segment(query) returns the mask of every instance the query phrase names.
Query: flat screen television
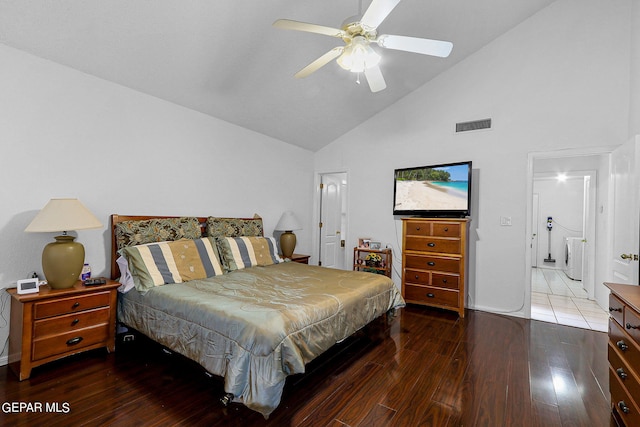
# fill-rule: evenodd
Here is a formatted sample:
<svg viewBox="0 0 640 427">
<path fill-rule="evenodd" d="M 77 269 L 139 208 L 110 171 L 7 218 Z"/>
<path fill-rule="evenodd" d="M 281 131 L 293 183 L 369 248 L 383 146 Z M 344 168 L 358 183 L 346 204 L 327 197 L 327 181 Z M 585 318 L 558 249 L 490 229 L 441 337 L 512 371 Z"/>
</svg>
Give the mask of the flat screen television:
<svg viewBox="0 0 640 427">
<path fill-rule="evenodd" d="M 399 215 L 429 217 L 464 217 L 470 215 L 472 161 L 396 169 L 394 175 L 394 200 L 393 215 Z"/>
</svg>

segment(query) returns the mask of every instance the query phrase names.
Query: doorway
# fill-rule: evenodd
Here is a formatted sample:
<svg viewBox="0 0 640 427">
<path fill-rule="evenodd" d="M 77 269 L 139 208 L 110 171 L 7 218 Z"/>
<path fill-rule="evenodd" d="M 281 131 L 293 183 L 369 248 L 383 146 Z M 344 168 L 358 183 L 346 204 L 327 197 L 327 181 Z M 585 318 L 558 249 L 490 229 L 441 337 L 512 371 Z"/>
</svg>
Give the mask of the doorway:
<svg viewBox="0 0 640 427">
<path fill-rule="evenodd" d="M 559 156 L 555 153 L 542 153 L 530 156 L 529 231 L 527 264 L 530 281 L 530 318 L 550 322 L 603 331 L 607 330 L 608 315 L 596 299 L 596 279 L 595 274 L 598 187 L 600 177 L 608 177 L 608 150 L 601 153 L 577 154 Z"/>
<path fill-rule="evenodd" d="M 319 215 L 318 240 L 319 244 L 318 257 L 318 265 L 331 268 L 345 269 L 346 263 L 346 257 L 345 242 L 348 226 L 347 203 L 347 172 L 342 172 L 320 174 L 319 209 Z"/>
</svg>

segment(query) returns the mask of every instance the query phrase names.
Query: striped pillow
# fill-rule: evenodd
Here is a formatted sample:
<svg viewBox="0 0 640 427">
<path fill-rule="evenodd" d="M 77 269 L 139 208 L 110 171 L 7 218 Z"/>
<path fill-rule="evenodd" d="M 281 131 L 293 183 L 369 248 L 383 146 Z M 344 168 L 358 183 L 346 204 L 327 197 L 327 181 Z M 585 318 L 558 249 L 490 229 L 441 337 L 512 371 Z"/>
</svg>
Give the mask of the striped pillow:
<svg viewBox="0 0 640 427">
<path fill-rule="evenodd" d="M 213 239 L 207 237 L 198 239 L 183 239 L 175 241 L 152 243 L 128 247 L 123 249 L 123 254 L 127 260 L 137 289 L 142 292 L 157 286 L 173 283 L 180 283 L 196 279 L 201 279 L 223 274 L 223 270 L 219 260 L 217 248 Z"/>
<path fill-rule="evenodd" d="M 278 256 L 276 242 L 274 238 L 260 237 L 225 237 L 217 240 L 222 260 L 227 271 L 232 271 L 254 266 L 264 266 L 279 263 L 284 261 Z"/>
</svg>

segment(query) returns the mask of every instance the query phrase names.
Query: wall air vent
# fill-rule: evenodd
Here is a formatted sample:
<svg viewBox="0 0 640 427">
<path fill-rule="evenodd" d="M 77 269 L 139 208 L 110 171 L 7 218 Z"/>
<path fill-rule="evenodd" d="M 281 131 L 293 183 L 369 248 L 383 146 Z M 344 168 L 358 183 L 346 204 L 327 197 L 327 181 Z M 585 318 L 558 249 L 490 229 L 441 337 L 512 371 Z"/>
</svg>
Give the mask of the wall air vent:
<svg viewBox="0 0 640 427">
<path fill-rule="evenodd" d="M 472 121 L 456 123 L 456 133 L 486 129 L 491 129 L 491 119 L 483 119 L 481 120 Z"/>
</svg>

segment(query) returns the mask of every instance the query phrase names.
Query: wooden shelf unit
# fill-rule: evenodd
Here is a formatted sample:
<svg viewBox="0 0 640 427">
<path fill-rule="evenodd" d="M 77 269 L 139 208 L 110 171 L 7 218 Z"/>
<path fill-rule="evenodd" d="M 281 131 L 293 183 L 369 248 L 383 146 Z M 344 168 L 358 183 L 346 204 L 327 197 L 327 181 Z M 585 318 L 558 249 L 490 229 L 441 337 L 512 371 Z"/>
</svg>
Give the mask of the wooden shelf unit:
<svg viewBox="0 0 640 427">
<path fill-rule="evenodd" d="M 383 274 L 391 278 L 392 264 L 392 252 L 390 248 L 383 249 L 379 250 L 356 247 L 354 248 L 353 267 L 353 271 L 365 271 L 379 274 Z M 369 253 L 379 254 L 382 259 L 381 265 L 375 266 L 367 265 L 365 259 Z"/>
</svg>

